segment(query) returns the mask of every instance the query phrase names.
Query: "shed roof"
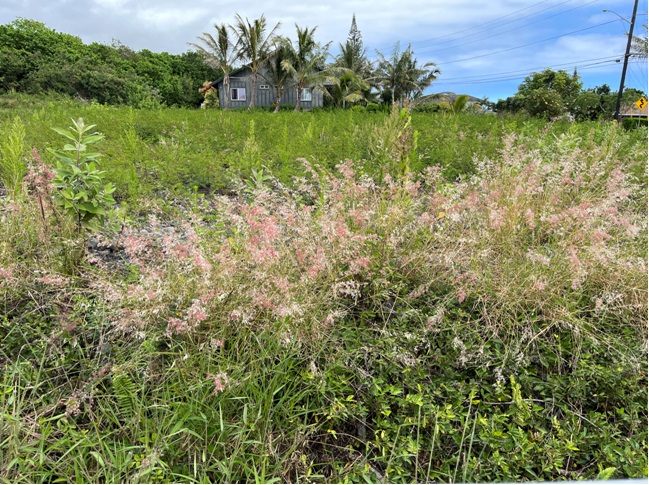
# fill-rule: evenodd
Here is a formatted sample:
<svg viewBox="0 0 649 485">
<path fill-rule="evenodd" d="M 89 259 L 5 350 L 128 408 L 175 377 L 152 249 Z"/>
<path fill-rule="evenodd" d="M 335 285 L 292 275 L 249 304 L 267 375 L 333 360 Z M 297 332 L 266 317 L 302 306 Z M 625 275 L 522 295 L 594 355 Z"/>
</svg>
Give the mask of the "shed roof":
<svg viewBox="0 0 649 485">
<path fill-rule="evenodd" d="M 245 65 L 231 72 L 229 75 L 231 77 L 235 76 L 249 67 L 248 65 Z M 223 81 L 224 77 L 221 77 L 211 83 L 211 87 L 216 87 L 219 83 Z"/>
<path fill-rule="evenodd" d="M 624 105 L 620 110 L 620 116 L 633 117 L 648 117 L 648 107 L 646 104 L 642 110 L 638 108 L 634 103 L 629 105 Z"/>
</svg>

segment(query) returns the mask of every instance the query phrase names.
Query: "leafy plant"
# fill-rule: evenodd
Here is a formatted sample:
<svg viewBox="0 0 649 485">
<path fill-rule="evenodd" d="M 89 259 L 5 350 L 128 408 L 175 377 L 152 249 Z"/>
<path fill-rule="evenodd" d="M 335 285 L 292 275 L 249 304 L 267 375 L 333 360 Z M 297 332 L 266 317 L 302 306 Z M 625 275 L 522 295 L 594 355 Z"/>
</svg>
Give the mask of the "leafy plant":
<svg viewBox="0 0 649 485">
<path fill-rule="evenodd" d="M 59 128 L 52 129 L 73 142 L 65 144 L 62 150 L 50 150 L 59 160 L 56 169 L 57 174 L 52 183 L 60 190 L 55 194 L 55 200 L 74 221 L 78 231 L 96 229 L 103 223 L 107 211 L 115 202 L 111 194 L 116 190 L 111 183 L 105 183 L 103 175 L 105 172 L 98 170 L 97 158 L 102 154 L 87 151 L 89 145 L 93 145 L 104 138 L 101 133 L 90 131 L 97 125 L 86 125 L 83 119 L 72 120 L 73 125 L 67 130 Z"/>
<path fill-rule="evenodd" d="M 387 173 L 394 177 L 405 176 L 410 170 L 410 163 L 416 152 L 419 133 L 412 128 L 412 118 L 407 108 L 400 109 L 397 105 L 393 105 L 390 115 L 383 123 L 374 127 L 370 136 L 370 153 L 375 160 L 387 168 Z M 382 179 L 382 171 L 379 178 Z"/>
<path fill-rule="evenodd" d="M 25 128 L 20 118 L 16 117 L 8 128 L 7 134 L 0 141 L 0 182 L 11 195 L 15 198 L 19 193 L 23 177 L 26 171 L 26 164 L 23 157 L 25 149 Z"/>
<path fill-rule="evenodd" d="M 309 114 L 143 110 L 2 97 L 18 105 L 0 112 L 5 127 L 18 114 L 25 124 L 27 146 L 56 146 L 58 135 L 44 127 L 63 126 L 71 109 L 107 128 L 102 169 L 128 200 L 119 234 L 97 234 L 88 242 L 87 263 L 73 273 L 59 264 L 74 245 L 85 254 L 72 219 L 50 209 L 52 173 L 36 158 L 25 182 L 25 203 L 0 205 L 0 482 L 175 483 L 511 482 L 644 477 L 647 471 L 646 274 L 646 132 L 590 123 L 573 124 L 458 114 L 452 117 L 428 113 L 322 112 Z M 217 195 L 209 193 L 230 176 L 236 189 Z M 350 160 L 334 167 L 342 159 L 365 160 L 366 173 Z M 372 178 L 381 167 L 393 176 Z M 41 219 L 47 217 L 50 231 L 40 231 Z M 74 160 L 79 150 L 63 152 Z"/>
<path fill-rule="evenodd" d="M 204 101 L 201 105 L 201 108 L 206 109 L 215 109 L 219 108 L 219 101 L 218 94 L 215 88 L 212 87 L 210 82 L 206 81 L 203 85 L 204 86 L 198 90 L 204 95 Z"/>
</svg>

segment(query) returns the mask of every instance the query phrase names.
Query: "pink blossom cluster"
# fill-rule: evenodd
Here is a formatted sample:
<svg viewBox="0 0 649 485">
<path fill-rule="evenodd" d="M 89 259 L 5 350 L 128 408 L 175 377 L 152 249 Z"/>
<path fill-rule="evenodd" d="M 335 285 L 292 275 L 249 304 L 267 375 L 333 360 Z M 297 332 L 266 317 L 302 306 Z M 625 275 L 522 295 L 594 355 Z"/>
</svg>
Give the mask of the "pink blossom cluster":
<svg viewBox="0 0 649 485">
<path fill-rule="evenodd" d="M 439 167 L 426 170 L 420 177 L 409 175 L 398 179 L 388 176 L 380 184 L 358 172 L 351 161 L 340 163 L 336 177 L 305 164 L 305 174 L 296 185 L 309 202 L 281 193 L 259 190 L 251 201 L 222 196 L 208 202 L 218 218 L 213 229 L 196 220 L 164 232 L 156 218 L 149 219 L 152 230 L 147 233 L 127 228 L 122 235 L 122 246 L 139 271 L 137 281 L 123 291 L 120 327 L 141 330 L 165 323 L 168 336 L 201 334 L 214 338 L 226 326 L 269 326 L 278 322 L 317 333 L 329 327 L 357 305 L 372 305 L 378 315 L 389 315 L 385 301 L 394 301 L 395 286 L 405 288 L 404 298 L 409 301 L 429 298 L 431 293 L 446 287 L 449 299 L 464 305 L 492 305 L 498 308 L 530 308 L 548 320 L 562 314 L 562 301 L 585 292 L 591 296 L 594 311 L 612 311 L 601 295 L 605 293 L 625 294 L 620 284 L 633 280 L 643 292 L 642 271 L 647 272 L 631 249 L 639 232 L 646 228 L 646 218 L 631 205 L 631 180 L 604 155 L 596 153 L 586 165 L 579 154 L 524 149 L 515 139 L 506 138 L 501 161 L 479 161 L 480 172 L 470 179 L 454 184 L 443 183 Z M 433 330 L 445 314 L 441 306 L 433 317 L 421 319 Z M 294 338 L 302 338 L 304 333 L 293 331 Z"/>
<path fill-rule="evenodd" d="M 226 390 L 230 383 L 230 381 L 226 373 L 219 373 L 217 374 L 208 374 L 207 377 L 212 380 L 214 385 L 213 394 L 217 394 Z"/>
<path fill-rule="evenodd" d="M 53 189 L 52 182 L 56 176 L 56 172 L 49 166 L 43 162 L 37 149 L 35 147 L 32 151 L 32 157 L 34 162 L 29 168 L 28 172 L 24 178 L 23 183 L 28 192 L 36 197 L 49 197 L 51 194 Z"/>
<path fill-rule="evenodd" d="M 47 285 L 60 286 L 64 286 L 68 284 L 68 279 L 62 276 L 58 275 L 46 275 L 48 276 L 38 277 L 36 279 L 37 282 Z"/>
<path fill-rule="evenodd" d="M 13 270 L 10 268 L 0 267 L 0 279 L 8 279 L 13 278 Z"/>
</svg>

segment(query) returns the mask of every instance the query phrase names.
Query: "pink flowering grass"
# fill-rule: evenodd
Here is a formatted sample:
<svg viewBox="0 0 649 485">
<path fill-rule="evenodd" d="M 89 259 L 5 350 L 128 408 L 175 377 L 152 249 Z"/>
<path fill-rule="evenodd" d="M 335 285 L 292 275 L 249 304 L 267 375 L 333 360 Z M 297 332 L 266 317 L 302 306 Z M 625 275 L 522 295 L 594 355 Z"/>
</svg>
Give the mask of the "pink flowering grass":
<svg viewBox="0 0 649 485">
<path fill-rule="evenodd" d="M 90 275 L 90 288 L 105 300 L 114 327 L 121 332 L 141 335 L 160 330 L 169 338 L 181 337 L 206 339 L 222 337 L 224 329 L 247 326 L 253 329 L 281 328 L 297 339 L 315 339 L 344 319 L 362 317 L 384 325 L 405 312 L 416 309 L 420 323 L 428 327 L 446 307 L 464 307 L 470 321 L 496 332 L 521 326 L 589 321 L 589 314 L 604 320 L 624 321 L 645 336 L 647 303 L 646 259 L 641 247 L 646 239 L 646 189 L 633 180 L 628 167 L 613 156 L 609 141 L 581 152 L 569 136 L 534 140 L 509 136 L 498 160 L 476 160 L 479 174 L 455 184 L 443 181 L 440 168 L 430 168 L 418 175 L 385 175 L 381 181 L 367 176 L 351 161 L 341 162 L 334 174 L 304 162 L 304 174 L 290 191 L 277 182 L 272 190 L 261 185 L 246 192 L 246 197 L 219 196 L 205 201 L 202 208 L 212 214 L 208 222 L 201 222 L 200 213 L 187 213 L 187 219 L 171 219 L 151 201 L 145 201 L 149 219 L 145 225 L 124 224 L 113 240 L 126 266 L 116 273 L 93 254 L 85 254 L 98 271 L 105 271 L 102 281 Z M 40 244 L 42 263 L 62 248 L 62 237 L 36 230 L 44 213 L 50 224 L 55 216 L 34 200 L 16 211 L 4 210 L 3 217 L 28 222 L 5 227 L 5 240 L 21 233 L 35 251 Z M 30 171 L 26 183 L 30 193 L 48 200 L 47 171 L 35 153 L 36 169 Z M 57 277 L 61 269 L 50 265 L 36 282 L 43 287 L 64 287 L 68 281 Z M 30 274 L 6 259 L 2 262 L 3 274 Z M 15 277 L 3 277 L 0 284 L 15 284 Z M 46 246 L 37 241 L 48 237 L 57 244 Z"/>
<path fill-rule="evenodd" d="M 209 225 L 184 222 L 179 230 L 152 238 L 158 223 L 154 217 L 146 235 L 127 227 L 119 240 L 132 265 L 138 268 L 138 280 L 124 287 L 118 328 L 142 331 L 164 324 L 167 335 L 210 335 L 226 327 L 243 325 L 260 329 L 280 325 L 298 338 L 313 339 L 344 318 L 365 314 L 387 324 L 397 311 L 435 300 L 466 307 L 484 327 L 499 332 L 518 325 L 566 324 L 595 314 L 629 322 L 641 335 L 645 335 L 647 303 L 646 263 L 639 248 L 646 229 L 646 217 L 637 198 L 642 196 L 622 165 L 601 150 L 561 152 L 562 140 L 550 139 L 544 149 L 529 150 L 515 138 L 507 138 L 501 161 L 480 161 L 480 175 L 456 184 L 442 183 L 439 169 L 431 168 L 418 177 L 411 175 L 396 179 L 388 175 L 379 183 L 357 171 L 352 161 L 342 162 L 336 176 L 304 164 L 306 176 L 299 181 L 300 198 L 287 191 L 258 188 L 247 201 L 220 196 L 210 202 L 218 218 Z M 430 325 L 431 318 L 423 316 L 421 323 Z"/>
<path fill-rule="evenodd" d="M 576 149 L 563 155 L 560 149 L 561 139 L 546 147 L 546 152 L 525 150 L 522 146 L 514 147 L 512 138 L 506 140 L 502 163 L 483 162 L 480 175 L 456 187 L 460 194 L 458 202 L 448 209 L 450 222 L 446 228 L 455 236 L 451 247 L 457 268 L 476 277 L 463 285 L 463 290 L 481 300 L 491 297 L 494 305 L 501 299 L 502 305 L 527 306 L 546 313 L 548 319 L 565 314 L 571 305 L 585 296 L 596 298 L 606 293 L 624 293 L 623 304 L 640 324 L 646 311 L 646 264 L 639 250 L 642 232 L 646 234 L 646 215 L 642 212 L 643 189 L 632 181 L 625 167 L 601 150 L 593 149 L 587 154 Z"/>
</svg>

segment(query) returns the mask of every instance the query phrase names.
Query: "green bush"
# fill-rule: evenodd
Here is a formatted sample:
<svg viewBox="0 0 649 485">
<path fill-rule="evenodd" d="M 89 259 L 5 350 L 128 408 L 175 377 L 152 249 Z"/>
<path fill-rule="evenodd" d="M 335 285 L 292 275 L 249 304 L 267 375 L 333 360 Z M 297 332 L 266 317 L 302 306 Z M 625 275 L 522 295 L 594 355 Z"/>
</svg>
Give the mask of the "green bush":
<svg viewBox="0 0 649 485">
<path fill-rule="evenodd" d="M 442 107 L 439 103 L 422 103 L 416 105 L 413 109 L 414 112 L 421 113 L 436 113 L 444 111 Z"/>
<path fill-rule="evenodd" d="M 370 103 L 367 103 L 366 110 L 369 112 L 375 112 L 386 111 L 385 106 L 377 103 L 368 102 Z"/>
<path fill-rule="evenodd" d="M 634 130 L 643 127 L 647 128 L 648 124 L 648 120 L 645 118 L 624 118 L 622 121 L 622 125 L 624 129 L 629 130 Z"/>
<path fill-rule="evenodd" d="M 196 90 L 205 79 L 217 79 L 220 72 L 208 66 L 197 52 L 188 52 L 181 55 L 173 55 L 166 53 L 154 53 L 147 50 L 135 52 L 117 42 L 112 47 L 95 43 L 86 46 L 79 38 L 50 29 L 40 22 L 26 19 L 18 19 L 11 23 L 0 27 L 0 65 L 4 66 L 0 80 L 0 90 L 4 92 L 11 90 L 36 94 L 44 90 L 109 104 L 127 103 L 137 107 L 153 108 L 155 103 L 171 106 L 198 107 L 203 99 Z"/>
<path fill-rule="evenodd" d="M 560 116 L 566 111 L 565 103 L 560 93 L 548 88 L 538 88 L 530 92 L 526 101 L 525 106 L 530 115 L 548 119 Z"/>
<path fill-rule="evenodd" d="M 56 132 L 70 140 L 74 144 L 66 144 L 62 150 L 50 150 L 59 160 L 56 167 L 56 176 L 51 183 L 59 190 L 55 195 L 56 200 L 66 214 L 71 217 L 79 232 L 85 229 L 98 230 L 106 217 L 107 212 L 115 202 L 111 194 L 116 190 L 111 183 L 106 183 L 103 176 L 105 172 L 99 170 L 97 160 L 102 154 L 87 152 L 88 147 L 103 139 L 103 135 L 90 131 L 97 125 L 86 125 L 83 118 L 76 120 L 72 119 L 73 126 L 68 129 L 53 128 Z"/>
</svg>

